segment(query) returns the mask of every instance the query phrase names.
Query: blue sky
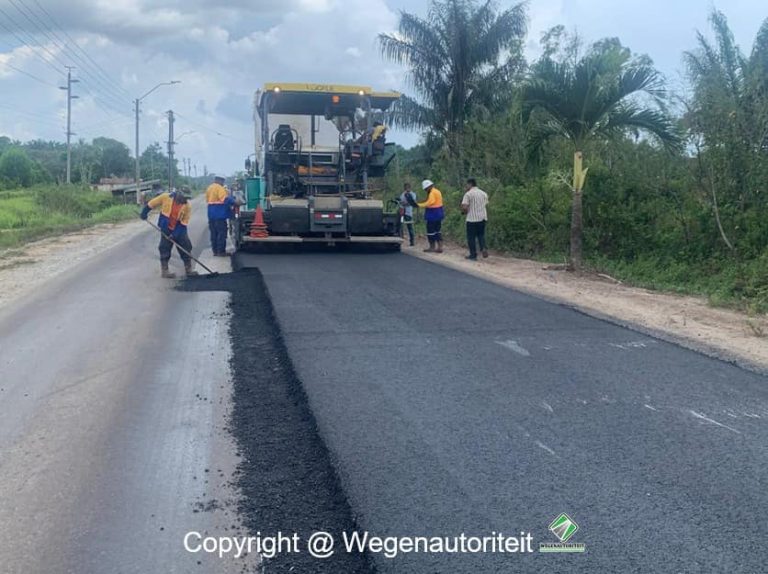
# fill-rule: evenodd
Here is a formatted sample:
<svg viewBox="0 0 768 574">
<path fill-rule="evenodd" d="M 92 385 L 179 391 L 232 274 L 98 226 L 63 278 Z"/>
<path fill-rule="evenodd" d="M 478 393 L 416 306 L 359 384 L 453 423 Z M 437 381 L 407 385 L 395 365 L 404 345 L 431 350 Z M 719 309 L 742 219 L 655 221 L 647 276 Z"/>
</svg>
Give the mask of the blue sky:
<svg viewBox="0 0 768 574">
<path fill-rule="evenodd" d="M 178 86 L 162 88 L 146 99 L 141 110 L 141 147 L 165 139 L 167 124 L 164 112 L 173 108 L 178 114 L 175 133 L 184 135 L 177 149 L 177 157 L 189 157 L 200 168 L 229 173 L 239 168 L 253 146 L 250 102 L 254 90 L 267 81 L 312 81 L 371 85 L 375 88 L 405 90 L 403 70 L 380 59 L 375 34 L 396 28 L 398 9 L 424 15 L 429 2 L 421 0 L 179 0 L 0 0 L 0 134 L 22 139 L 63 139 L 65 96 L 57 87 L 63 81 L 63 64 L 77 64 L 76 76 L 80 78 L 73 114 L 73 130 L 87 140 L 102 134 L 123 141 L 133 150 L 133 99 L 161 81 L 182 80 Z M 635 52 L 649 54 L 675 88 L 683 88 L 681 53 L 694 47 L 696 29 L 708 32 L 707 15 L 716 4 L 694 0 L 652 0 L 625 2 L 613 0 L 530 0 L 530 36 L 525 50 L 531 59 L 537 55 L 540 32 L 560 23 L 577 32 L 588 42 L 615 35 Z M 717 4 L 726 14 L 739 44 L 748 51 L 762 22 L 768 15 L 768 5 L 754 0 L 731 0 Z M 392 134 L 407 145 L 417 142 L 416 134 Z M 78 51 L 69 40 L 76 41 L 88 55 Z"/>
</svg>

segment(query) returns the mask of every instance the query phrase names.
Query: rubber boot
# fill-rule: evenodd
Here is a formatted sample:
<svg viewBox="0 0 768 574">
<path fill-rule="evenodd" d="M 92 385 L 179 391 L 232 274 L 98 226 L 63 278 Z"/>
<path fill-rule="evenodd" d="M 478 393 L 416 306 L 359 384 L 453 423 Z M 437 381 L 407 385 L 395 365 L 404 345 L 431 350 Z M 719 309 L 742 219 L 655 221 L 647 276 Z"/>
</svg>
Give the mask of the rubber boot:
<svg viewBox="0 0 768 574">
<path fill-rule="evenodd" d="M 437 247 L 436 252 L 439 253 L 443 253 L 443 246 L 442 248 L 443 243 L 442 241 L 438 241 L 437 243 Z"/>
<path fill-rule="evenodd" d="M 169 265 L 168 261 L 161 261 L 161 277 L 164 278 L 169 279 L 173 279 L 176 277 L 175 273 L 169 271 Z"/>
<path fill-rule="evenodd" d="M 429 243 L 429 247 L 423 250 L 425 252 L 435 252 L 435 242 L 430 240 Z"/>
<path fill-rule="evenodd" d="M 199 276 L 198 271 L 194 270 L 194 265 L 190 260 L 189 262 L 185 262 L 185 272 L 187 277 Z"/>
</svg>

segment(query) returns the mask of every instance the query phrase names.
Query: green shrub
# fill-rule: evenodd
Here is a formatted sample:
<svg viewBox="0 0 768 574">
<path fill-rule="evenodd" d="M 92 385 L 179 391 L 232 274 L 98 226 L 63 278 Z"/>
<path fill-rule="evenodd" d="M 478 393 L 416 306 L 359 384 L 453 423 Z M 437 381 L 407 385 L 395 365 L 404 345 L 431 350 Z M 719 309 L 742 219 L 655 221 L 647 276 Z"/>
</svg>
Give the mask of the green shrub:
<svg viewBox="0 0 768 574">
<path fill-rule="evenodd" d="M 23 187 L 28 187 L 33 184 L 35 167 L 34 163 L 30 160 L 25 151 L 17 147 L 9 147 L 0 156 L 0 177 L 8 184 L 13 184 Z"/>
<path fill-rule="evenodd" d="M 16 246 L 35 239 L 100 223 L 112 223 L 135 217 L 136 206 L 119 203 L 109 193 L 95 192 L 89 189 L 69 186 L 40 186 L 35 188 L 22 190 L 17 189 L 0 191 L 0 248 Z"/>
</svg>

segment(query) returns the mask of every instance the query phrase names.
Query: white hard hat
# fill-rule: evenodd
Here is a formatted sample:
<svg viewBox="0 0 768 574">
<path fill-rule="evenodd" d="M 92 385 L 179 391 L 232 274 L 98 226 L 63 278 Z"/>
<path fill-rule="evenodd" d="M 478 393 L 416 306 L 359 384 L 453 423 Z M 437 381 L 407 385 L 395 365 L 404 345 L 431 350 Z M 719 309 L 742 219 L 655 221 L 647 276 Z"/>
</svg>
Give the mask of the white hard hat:
<svg viewBox="0 0 768 574">
<path fill-rule="evenodd" d="M 425 190 L 434 185 L 434 184 L 431 180 L 427 179 L 422 181 L 422 189 Z"/>
</svg>

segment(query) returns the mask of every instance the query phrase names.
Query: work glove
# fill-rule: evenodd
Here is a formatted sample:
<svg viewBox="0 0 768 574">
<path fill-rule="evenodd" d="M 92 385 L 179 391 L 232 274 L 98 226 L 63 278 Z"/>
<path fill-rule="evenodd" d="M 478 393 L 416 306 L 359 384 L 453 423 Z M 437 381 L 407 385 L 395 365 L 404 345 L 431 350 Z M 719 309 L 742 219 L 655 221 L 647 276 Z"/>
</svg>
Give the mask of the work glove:
<svg viewBox="0 0 768 574">
<path fill-rule="evenodd" d="M 147 220 L 148 216 L 149 212 L 150 214 L 151 208 L 147 205 L 145 205 L 142 210 L 140 214 L 140 216 L 142 220 Z"/>
</svg>

